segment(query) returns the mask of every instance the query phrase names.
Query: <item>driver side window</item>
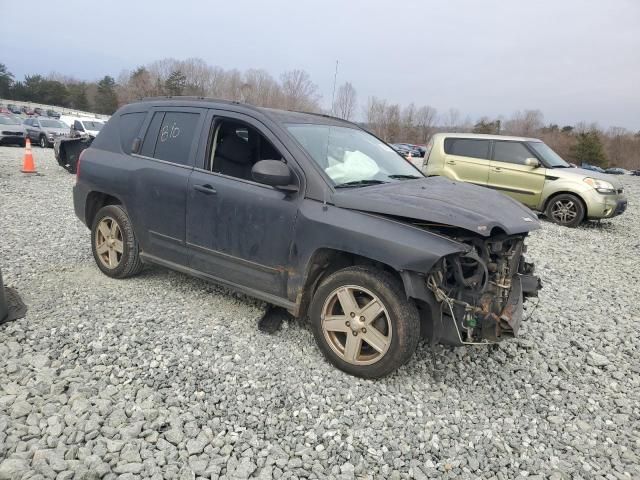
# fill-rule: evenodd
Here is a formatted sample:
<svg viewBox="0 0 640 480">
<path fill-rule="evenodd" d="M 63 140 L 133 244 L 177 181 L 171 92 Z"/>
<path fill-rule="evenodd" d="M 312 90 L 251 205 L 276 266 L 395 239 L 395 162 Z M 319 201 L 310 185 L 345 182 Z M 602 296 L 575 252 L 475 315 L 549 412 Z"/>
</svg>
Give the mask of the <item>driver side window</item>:
<svg viewBox="0 0 640 480">
<path fill-rule="evenodd" d="M 213 123 L 206 169 L 216 173 L 245 180 L 255 181 L 252 177 L 251 171 L 254 164 L 261 160 L 280 160 L 284 162 L 283 157 L 273 145 L 256 129 L 244 123 L 234 120 L 217 118 Z"/>
</svg>

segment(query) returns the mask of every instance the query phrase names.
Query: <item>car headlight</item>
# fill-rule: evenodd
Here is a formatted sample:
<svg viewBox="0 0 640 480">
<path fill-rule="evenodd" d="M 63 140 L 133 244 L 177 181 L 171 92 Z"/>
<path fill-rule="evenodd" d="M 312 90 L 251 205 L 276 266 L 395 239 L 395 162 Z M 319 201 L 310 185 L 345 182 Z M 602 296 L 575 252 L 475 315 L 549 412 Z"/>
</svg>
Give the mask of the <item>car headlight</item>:
<svg viewBox="0 0 640 480">
<path fill-rule="evenodd" d="M 592 187 L 600 193 L 607 194 L 612 194 L 616 192 L 616 190 L 613 185 L 609 182 L 602 180 L 588 177 L 583 179 L 583 181 Z"/>
</svg>

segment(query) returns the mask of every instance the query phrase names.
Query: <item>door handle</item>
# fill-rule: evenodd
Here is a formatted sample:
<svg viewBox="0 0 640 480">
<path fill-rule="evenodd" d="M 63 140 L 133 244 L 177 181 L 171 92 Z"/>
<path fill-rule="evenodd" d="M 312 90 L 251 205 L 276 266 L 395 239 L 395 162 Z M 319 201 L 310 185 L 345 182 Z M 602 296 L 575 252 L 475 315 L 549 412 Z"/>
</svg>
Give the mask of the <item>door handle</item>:
<svg viewBox="0 0 640 480">
<path fill-rule="evenodd" d="M 456 163 L 456 162 L 452 160 L 448 160 L 446 163 L 451 165 L 455 165 Z"/>
<path fill-rule="evenodd" d="M 498 172 L 502 171 L 502 168 L 498 167 L 494 167 L 494 171 Z"/>
<path fill-rule="evenodd" d="M 194 189 L 200 192 L 210 195 L 215 195 L 217 192 L 211 185 L 207 184 L 204 185 L 196 185 L 195 184 Z"/>
</svg>

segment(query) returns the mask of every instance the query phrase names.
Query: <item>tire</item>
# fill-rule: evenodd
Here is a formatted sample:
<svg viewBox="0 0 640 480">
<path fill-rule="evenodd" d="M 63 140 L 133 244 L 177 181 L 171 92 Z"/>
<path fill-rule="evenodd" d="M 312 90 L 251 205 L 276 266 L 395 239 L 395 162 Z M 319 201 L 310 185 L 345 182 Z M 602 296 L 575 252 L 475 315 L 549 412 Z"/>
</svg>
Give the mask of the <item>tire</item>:
<svg viewBox="0 0 640 480">
<path fill-rule="evenodd" d="M 122 279 L 136 275 L 142 270 L 143 265 L 139 255 L 139 245 L 134 233 L 130 219 L 124 209 L 119 205 L 109 205 L 100 209 L 93 220 L 91 231 L 92 252 L 97 265 L 103 273 L 110 277 Z"/>
<path fill-rule="evenodd" d="M 314 295 L 309 310 L 310 325 L 319 348 L 327 359 L 338 368 L 349 374 L 365 378 L 379 378 L 390 374 L 408 361 L 416 349 L 420 336 L 420 319 L 416 306 L 408 300 L 400 282 L 387 272 L 369 266 L 356 266 L 342 269 L 332 274 L 322 281 Z M 379 345 L 375 349 L 373 343 Z"/>
<path fill-rule="evenodd" d="M 545 214 L 549 220 L 559 225 L 572 228 L 578 226 L 584 220 L 586 212 L 585 207 L 581 199 L 575 195 L 569 194 L 559 194 L 550 199 L 545 210 Z"/>
<path fill-rule="evenodd" d="M 47 148 L 49 145 L 47 138 L 43 135 L 41 135 L 39 139 L 39 144 L 41 148 Z"/>
</svg>

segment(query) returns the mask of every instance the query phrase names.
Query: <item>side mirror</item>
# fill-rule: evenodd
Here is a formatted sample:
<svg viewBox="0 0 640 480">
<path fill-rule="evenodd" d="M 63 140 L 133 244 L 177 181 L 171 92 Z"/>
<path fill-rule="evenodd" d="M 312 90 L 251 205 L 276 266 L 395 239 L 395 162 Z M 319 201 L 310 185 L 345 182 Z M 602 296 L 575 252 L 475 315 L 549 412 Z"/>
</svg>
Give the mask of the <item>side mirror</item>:
<svg viewBox="0 0 640 480">
<path fill-rule="evenodd" d="M 294 191 L 298 188 L 291 185 L 292 173 L 288 165 L 279 160 L 261 160 L 254 164 L 251 171 L 252 177 L 254 181 L 285 190 Z"/>
<path fill-rule="evenodd" d="M 536 168 L 539 167 L 540 167 L 540 161 L 534 158 L 527 158 L 524 163 L 525 165 Z"/>
</svg>

